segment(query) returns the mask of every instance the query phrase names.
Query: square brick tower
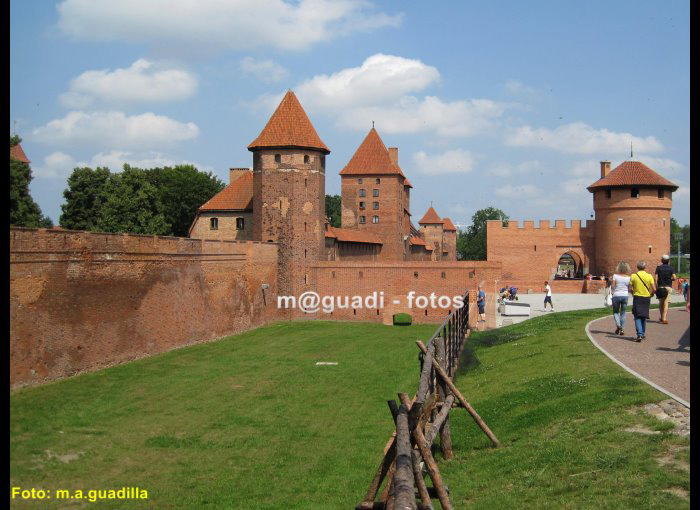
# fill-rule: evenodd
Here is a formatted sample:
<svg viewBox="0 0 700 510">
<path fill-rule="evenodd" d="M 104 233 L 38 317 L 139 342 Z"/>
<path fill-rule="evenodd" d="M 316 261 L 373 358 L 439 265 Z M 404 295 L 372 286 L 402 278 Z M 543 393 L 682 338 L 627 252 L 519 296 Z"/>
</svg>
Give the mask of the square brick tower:
<svg viewBox="0 0 700 510">
<path fill-rule="evenodd" d="M 321 140 L 294 93 L 289 90 L 260 134 L 247 148 L 253 153 L 253 240 L 279 243 L 279 294 L 297 295 L 307 290 L 313 290 L 315 283 L 309 270 L 310 264 L 323 259 L 325 248 L 325 156 L 331 152 Z"/>
<path fill-rule="evenodd" d="M 439 216 L 433 207 L 431 206 L 423 217 L 419 222 L 421 233 L 424 240 L 433 249 L 432 260 L 443 260 L 444 242 L 444 222 Z"/>
<path fill-rule="evenodd" d="M 406 251 L 406 239 L 410 231 L 407 227 L 411 220 L 407 221 L 409 196 L 406 178 L 398 165 L 398 148 L 387 149 L 376 130 L 372 128 L 348 163 L 340 172 L 341 180 L 342 213 L 341 218 L 342 227 L 356 229 L 373 233 L 382 238 L 383 244 L 380 256 L 380 260 L 404 260 Z"/>
</svg>

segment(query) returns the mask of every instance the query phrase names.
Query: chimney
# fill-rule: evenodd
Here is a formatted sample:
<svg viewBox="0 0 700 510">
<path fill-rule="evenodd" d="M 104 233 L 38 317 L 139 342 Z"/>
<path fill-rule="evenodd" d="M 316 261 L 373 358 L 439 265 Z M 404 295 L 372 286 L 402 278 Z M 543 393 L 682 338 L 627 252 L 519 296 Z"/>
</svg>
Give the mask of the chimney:
<svg viewBox="0 0 700 510">
<path fill-rule="evenodd" d="M 236 180 L 245 174 L 245 173 L 250 172 L 250 168 L 230 168 L 229 173 L 229 184 L 233 183 Z"/>
<path fill-rule="evenodd" d="M 610 161 L 601 161 L 600 163 L 601 175 L 601 179 L 607 176 L 610 172 L 610 168 L 611 164 Z"/>
<path fill-rule="evenodd" d="M 392 163 L 398 166 L 398 148 L 396 147 L 390 147 L 388 148 L 389 154 L 389 156 Z"/>
</svg>

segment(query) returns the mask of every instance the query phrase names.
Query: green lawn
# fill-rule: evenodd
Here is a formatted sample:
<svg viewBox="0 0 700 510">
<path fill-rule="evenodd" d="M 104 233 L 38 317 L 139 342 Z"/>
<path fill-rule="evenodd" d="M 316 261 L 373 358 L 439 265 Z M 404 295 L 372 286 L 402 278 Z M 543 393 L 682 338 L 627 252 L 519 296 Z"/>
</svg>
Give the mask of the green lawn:
<svg viewBox="0 0 700 510">
<path fill-rule="evenodd" d="M 148 491 L 148 501 L 12 502 L 11 508 L 307 509 L 352 509 L 365 493 L 393 425 L 386 403 L 398 391 L 415 392 L 419 378 L 416 339 L 427 340 L 436 326 L 389 327 L 376 324 L 308 321 L 276 324 L 215 342 L 191 347 L 36 388 L 24 389 L 11 394 L 11 487 L 54 489 L 106 489 L 137 486 Z M 663 490 L 677 488 L 689 490 L 689 474 L 680 468 L 660 467 L 654 458 L 670 452 L 687 464 L 689 442 L 667 433 L 648 435 L 623 431 L 637 423 L 661 431 L 665 425 L 628 409 L 666 397 L 628 375 L 591 345 L 582 329 L 589 319 L 609 313 L 602 310 L 552 314 L 493 332 L 473 333 L 456 383 L 504 445 L 494 450 L 464 410 L 456 409 L 451 414 L 455 459 L 439 463 L 456 508 L 569 508 L 689 508 L 688 500 Z M 338 366 L 315 366 L 316 361 L 338 362 Z"/>
</svg>

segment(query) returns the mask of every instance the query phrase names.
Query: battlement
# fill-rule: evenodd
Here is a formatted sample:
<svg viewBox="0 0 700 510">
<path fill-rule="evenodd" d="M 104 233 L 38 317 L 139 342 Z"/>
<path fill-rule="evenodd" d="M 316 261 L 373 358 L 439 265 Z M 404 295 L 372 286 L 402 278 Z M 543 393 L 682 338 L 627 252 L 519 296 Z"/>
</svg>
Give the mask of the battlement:
<svg viewBox="0 0 700 510">
<path fill-rule="evenodd" d="M 553 232 L 561 231 L 568 233 L 575 231 L 582 230 L 593 229 L 596 220 L 566 220 L 556 219 L 553 225 L 550 220 L 539 220 L 537 225 L 535 225 L 535 220 L 523 220 L 521 226 L 519 220 L 509 220 L 509 225 L 503 226 L 502 220 L 487 220 L 487 230 L 532 231 L 532 230 L 539 231 L 547 229 Z"/>
</svg>

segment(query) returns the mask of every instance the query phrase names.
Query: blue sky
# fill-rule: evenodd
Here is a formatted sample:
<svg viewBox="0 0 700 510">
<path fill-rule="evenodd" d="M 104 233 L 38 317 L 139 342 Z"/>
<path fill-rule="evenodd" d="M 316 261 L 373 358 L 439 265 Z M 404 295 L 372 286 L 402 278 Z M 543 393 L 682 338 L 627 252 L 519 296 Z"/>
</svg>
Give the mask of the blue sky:
<svg viewBox="0 0 700 510">
<path fill-rule="evenodd" d="M 474 211 L 490 205 L 502 209 L 513 219 L 591 219 L 592 198 L 585 188 L 599 177 L 599 161 L 610 160 L 614 166 L 629 158 L 631 141 L 635 157 L 680 186 L 674 197 L 672 215 L 682 224 L 689 223 L 690 148 L 689 119 L 689 3 L 681 1 L 416 2 L 347 0 L 119 0 L 12 1 L 10 13 L 10 129 L 20 135 L 35 177 L 30 190 L 44 212 L 58 224 L 66 179 L 75 166 L 107 166 L 118 172 L 125 163 L 145 167 L 188 162 L 228 180 L 228 168 L 253 165 L 247 145 L 256 137 L 288 87 L 295 91 L 322 140 L 332 151 L 327 160 L 326 189 L 329 194 L 340 193 L 339 174 L 374 123 L 386 145 L 399 147 L 399 164 L 412 183 L 411 211 L 417 221 L 432 202 L 439 214 L 467 226 Z"/>
</svg>

